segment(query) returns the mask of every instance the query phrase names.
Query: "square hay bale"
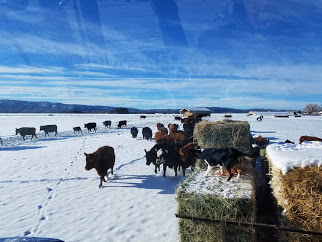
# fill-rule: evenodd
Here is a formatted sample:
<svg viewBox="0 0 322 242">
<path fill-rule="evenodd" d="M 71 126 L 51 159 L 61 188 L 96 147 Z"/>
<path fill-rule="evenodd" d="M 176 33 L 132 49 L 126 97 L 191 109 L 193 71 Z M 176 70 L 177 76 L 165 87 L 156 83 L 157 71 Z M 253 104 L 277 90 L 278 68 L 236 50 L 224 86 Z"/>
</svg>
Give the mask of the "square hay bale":
<svg viewBox="0 0 322 242">
<path fill-rule="evenodd" d="M 252 179 L 233 179 L 229 182 L 226 181 L 226 177 L 214 175 L 205 177 L 203 172 L 195 172 L 182 183 L 178 188 L 176 192 L 178 205 L 178 214 L 182 215 L 213 219 L 220 219 L 247 222 L 251 223 L 255 221 L 256 211 L 256 204 L 255 199 L 254 184 Z M 192 242 L 218 241 L 222 240 L 221 236 L 220 223 L 213 223 L 189 220 L 187 219 L 179 219 L 179 227 L 180 241 L 194 241 Z M 235 225 L 227 225 L 227 241 L 253 241 L 255 234 L 254 229 L 250 227 L 247 228 Z"/>
<path fill-rule="evenodd" d="M 301 229 L 317 231 L 322 231 L 322 167 L 304 167 L 306 168 L 297 167 L 289 171 L 284 175 L 281 170 L 275 167 L 273 162 L 268 158 L 270 167 L 270 171 L 272 175 L 271 181 L 271 185 L 273 192 L 278 204 L 284 210 L 286 222 L 291 226 Z M 283 236 L 288 236 L 291 240 L 289 241 L 322 241 L 322 236 L 316 236 L 302 235 L 298 233 L 288 233 Z"/>
<path fill-rule="evenodd" d="M 222 120 L 223 121 L 213 122 L 203 121 L 195 125 L 194 133 L 194 137 L 197 141 L 198 145 L 202 148 L 217 148 L 232 147 L 242 152 L 246 153 L 250 153 L 253 149 L 252 147 L 253 139 L 250 133 L 250 124 L 246 121 Z"/>
</svg>

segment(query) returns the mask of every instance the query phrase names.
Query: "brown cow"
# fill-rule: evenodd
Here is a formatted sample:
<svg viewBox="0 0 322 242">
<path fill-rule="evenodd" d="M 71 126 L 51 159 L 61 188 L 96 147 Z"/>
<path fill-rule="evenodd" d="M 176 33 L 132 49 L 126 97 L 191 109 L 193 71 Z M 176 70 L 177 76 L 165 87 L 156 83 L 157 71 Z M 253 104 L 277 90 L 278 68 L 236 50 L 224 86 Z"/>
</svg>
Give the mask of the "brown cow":
<svg viewBox="0 0 322 242">
<path fill-rule="evenodd" d="M 158 141 L 161 139 L 165 139 L 170 142 L 175 142 L 175 139 L 171 136 L 170 136 L 164 132 L 163 133 L 161 129 L 159 132 L 158 130 L 155 134 L 155 139 L 156 143 L 160 143 Z"/>
<path fill-rule="evenodd" d="M 300 144 L 305 141 L 321 141 L 322 143 L 322 139 L 317 137 L 311 136 L 301 136 L 299 142 L 300 140 Z"/>
<path fill-rule="evenodd" d="M 161 123 L 157 123 L 156 125 L 158 130 L 159 130 L 165 126 Z"/>
<path fill-rule="evenodd" d="M 190 139 L 188 137 L 181 133 L 176 133 L 171 136 L 174 138 L 175 142 L 186 142 Z"/>
<path fill-rule="evenodd" d="M 111 169 L 111 173 L 113 176 L 113 167 L 115 163 L 115 155 L 113 147 L 107 146 L 103 146 L 93 153 L 89 154 L 88 154 L 84 152 L 84 153 L 86 157 L 86 163 L 85 170 L 90 170 L 94 167 L 96 169 L 97 173 L 100 177 L 100 182 L 99 187 L 102 187 L 102 181 L 106 182 L 105 178 L 103 177 L 108 177 L 108 172 L 107 174 L 108 169 Z"/>
<path fill-rule="evenodd" d="M 191 150 L 194 150 L 197 146 L 198 145 L 192 142 L 191 142 L 186 145 L 180 148 L 180 155 L 182 171 L 183 171 L 183 176 L 185 176 L 185 171 L 190 165 L 192 170 L 193 172 L 196 162 L 196 158 L 194 154 Z"/>
<path fill-rule="evenodd" d="M 261 136 L 259 136 L 255 138 L 254 141 L 256 145 L 258 145 L 259 148 L 265 148 L 269 143 L 269 139 L 266 139 Z"/>
<path fill-rule="evenodd" d="M 171 124 L 171 122 L 168 126 L 169 130 L 169 134 L 170 136 L 175 134 L 176 132 L 177 134 L 178 129 L 178 125 L 176 124 Z"/>
</svg>

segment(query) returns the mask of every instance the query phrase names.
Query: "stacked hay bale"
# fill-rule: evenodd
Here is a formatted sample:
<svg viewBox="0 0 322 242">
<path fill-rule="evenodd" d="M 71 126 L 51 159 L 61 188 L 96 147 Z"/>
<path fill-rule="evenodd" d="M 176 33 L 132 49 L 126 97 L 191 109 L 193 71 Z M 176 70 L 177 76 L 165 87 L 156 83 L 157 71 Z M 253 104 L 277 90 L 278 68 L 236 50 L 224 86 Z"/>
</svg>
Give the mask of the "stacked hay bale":
<svg viewBox="0 0 322 242">
<path fill-rule="evenodd" d="M 178 214 L 213 219 L 226 219 L 228 220 L 254 222 L 256 213 L 256 206 L 253 177 L 250 176 L 246 179 L 233 179 L 227 183 L 226 176 L 213 176 L 205 177 L 203 171 L 199 170 L 198 172 L 187 178 L 181 186 L 177 190 Z M 246 153 L 252 152 L 252 141 L 248 122 L 227 120 L 216 122 L 203 122 L 196 124 L 194 132 L 194 137 L 198 144 L 202 148 L 213 148 L 232 147 Z M 184 219 L 179 219 L 179 225 L 180 241 L 222 241 L 221 233 L 219 224 L 202 222 Z M 232 225 L 227 225 L 227 241 L 254 241 L 254 229 L 248 228 Z"/>
<path fill-rule="evenodd" d="M 239 221 L 251 223 L 255 221 L 256 209 L 253 183 L 251 179 L 236 179 L 227 183 L 226 177 L 218 176 L 213 176 L 205 177 L 203 172 L 196 172 L 186 179 L 179 187 L 176 192 L 178 205 L 178 215 L 184 215 L 212 219 L 217 219 Z M 185 219 L 179 219 L 179 226 L 180 241 L 202 242 L 209 241 L 222 241 L 221 231 L 219 223 L 212 223 L 196 221 Z M 227 225 L 227 241 L 238 241 L 245 242 L 254 241 L 255 231 L 250 227 L 243 227 L 235 225 Z"/>
<path fill-rule="evenodd" d="M 273 162 L 269 159 L 271 175 L 272 173 L 271 185 L 273 192 L 278 204 L 283 208 L 287 221 L 292 227 L 296 227 L 302 229 L 318 231 L 322 231 L 322 167 L 304 167 L 306 168 L 297 167 L 289 171 L 284 175 L 281 170 L 276 168 Z M 303 235 L 296 233 L 283 233 L 284 236 L 290 237 L 288 241 L 321 241 L 322 237 Z"/>
</svg>

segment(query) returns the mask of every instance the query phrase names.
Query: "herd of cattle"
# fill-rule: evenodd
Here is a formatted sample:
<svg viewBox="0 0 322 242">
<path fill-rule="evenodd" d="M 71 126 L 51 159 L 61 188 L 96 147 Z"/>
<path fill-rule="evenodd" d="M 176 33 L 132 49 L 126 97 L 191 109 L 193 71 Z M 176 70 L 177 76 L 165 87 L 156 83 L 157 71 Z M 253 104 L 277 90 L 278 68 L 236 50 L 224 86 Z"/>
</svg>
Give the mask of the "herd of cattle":
<svg viewBox="0 0 322 242">
<path fill-rule="evenodd" d="M 231 169 L 238 165 L 238 159 L 242 156 L 253 159 L 257 156 L 259 152 L 248 154 L 242 153 L 232 148 L 222 149 L 213 148 L 201 150 L 193 140 L 194 125 L 202 119 L 188 118 L 182 119 L 179 117 L 175 117 L 175 120 L 180 120 L 183 124 L 183 130 L 179 130 L 179 125 L 175 123 L 171 123 L 166 127 L 160 123 L 156 123 L 157 131 L 154 136 L 156 143 L 149 151 L 145 150 L 146 165 L 154 164 L 154 172 L 160 171 L 161 163 L 163 166 L 163 176 L 165 176 L 167 167 L 174 169 L 176 176 L 178 169 L 182 168 L 182 172 L 185 177 L 185 171 L 189 166 L 193 171 L 197 159 L 202 159 L 206 161 L 208 165 L 206 176 L 212 168 L 217 165 L 222 166 L 228 171 L 228 182 L 232 176 Z M 86 157 L 86 164 L 85 169 L 88 170 L 95 168 L 100 178 L 100 188 L 108 173 L 108 169 L 111 169 L 111 174 L 113 174 L 113 169 L 115 162 L 115 155 L 113 147 L 107 146 L 103 146 L 93 153 L 89 154 L 83 153 Z M 25 141 L 25 135 L 31 135 L 31 139 L 36 136 L 36 128 L 32 127 L 23 127 L 16 130 L 16 135 L 20 134 Z M 44 131 L 46 136 L 53 131 L 57 136 L 57 125 L 45 125 L 40 127 L 40 131 Z M 268 145 L 269 140 L 259 136 L 253 142 L 260 148 L 264 148 Z M 145 126 L 142 130 L 143 139 L 152 140 L 152 129 Z M 93 122 L 84 124 L 84 128 L 87 128 L 88 132 L 96 132 L 97 128 L 97 124 Z M 311 136 L 301 136 L 300 143 L 307 141 L 322 141 L 322 139 Z M 130 131 L 133 138 L 136 138 L 139 132 L 137 127 L 132 127 Z M 127 120 L 118 121 L 118 129 L 127 125 Z M 102 123 L 106 128 L 111 127 L 111 121 L 107 120 Z M 80 127 L 73 127 L 74 134 L 83 132 Z M 236 167 L 239 177 L 240 173 L 240 169 Z M 287 139 L 285 143 L 293 143 Z M 2 146 L 2 141 L 0 137 L 0 143 Z"/>
</svg>

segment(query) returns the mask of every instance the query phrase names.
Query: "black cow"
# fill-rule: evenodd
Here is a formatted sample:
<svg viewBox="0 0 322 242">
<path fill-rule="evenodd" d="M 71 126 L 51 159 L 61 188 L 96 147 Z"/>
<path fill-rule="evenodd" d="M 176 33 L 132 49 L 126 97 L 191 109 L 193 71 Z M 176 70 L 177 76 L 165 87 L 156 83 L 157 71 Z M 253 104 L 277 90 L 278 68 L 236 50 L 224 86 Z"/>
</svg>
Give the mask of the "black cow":
<svg viewBox="0 0 322 242">
<path fill-rule="evenodd" d="M 175 118 L 174 119 L 178 121 L 181 121 L 183 119 L 181 117 L 175 116 Z"/>
<path fill-rule="evenodd" d="M 142 130 L 143 139 L 151 140 L 152 138 L 152 130 L 148 127 L 144 127 Z"/>
<path fill-rule="evenodd" d="M 155 168 L 154 172 L 157 173 L 157 169 L 161 170 L 160 169 L 160 165 L 156 163 L 157 155 L 157 151 L 161 148 L 169 148 L 169 149 L 173 148 L 178 149 L 182 147 L 179 143 L 175 143 L 171 142 L 172 143 L 166 142 L 162 143 L 159 143 L 155 145 L 148 151 L 144 150 L 146 154 L 146 165 L 150 165 L 152 162 L 155 166 Z"/>
<path fill-rule="evenodd" d="M 119 121 L 118 126 L 118 128 L 121 128 L 123 126 L 127 126 L 127 121 L 125 120 L 121 120 L 123 121 Z"/>
<path fill-rule="evenodd" d="M 136 127 L 132 127 L 130 131 L 132 135 L 133 138 L 136 138 L 138 134 L 138 129 Z"/>
<path fill-rule="evenodd" d="M 173 168 L 175 172 L 175 176 L 177 176 L 177 171 L 178 167 L 180 164 L 181 163 L 180 154 L 175 148 L 170 148 L 162 148 L 158 149 L 157 154 L 156 165 L 160 165 L 163 164 L 163 176 L 165 176 L 167 167 L 172 168 Z"/>
<path fill-rule="evenodd" d="M 2 147 L 3 143 L 3 142 L 1 138 L 0 139 L 0 144 Z"/>
<path fill-rule="evenodd" d="M 103 124 L 106 128 L 111 127 L 111 121 L 109 120 L 105 121 L 104 120 Z"/>
<path fill-rule="evenodd" d="M 82 131 L 80 127 L 79 126 L 77 127 L 73 127 L 74 133 L 82 133 Z"/>
<path fill-rule="evenodd" d="M 16 135 L 19 134 L 23 137 L 23 140 L 25 140 L 25 136 L 28 135 L 32 135 L 31 140 L 33 137 L 37 138 L 36 133 L 36 128 L 32 127 L 20 127 L 22 128 L 16 129 Z"/>
<path fill-rule="evenodd" d="M 47 134 L 49 137 L 49 134 L 47 133 L 51 132 L 55 132 L 55 137 L 57 134 L 57 125 L 43 125 L 45 126 L 40 126 L 40 131 L 44 131 L 45 133 L 45 138 Z"/>
<path fill-rule="evenodd" d="M 84 128 L 87 128 L 89 133 L 91 131 L 94 130 L 96 133 L 97 127 L 96 129 L 96 124 L 97 123 L 94 122 L 90 123 L 84 124 Z"/>
</svg>

